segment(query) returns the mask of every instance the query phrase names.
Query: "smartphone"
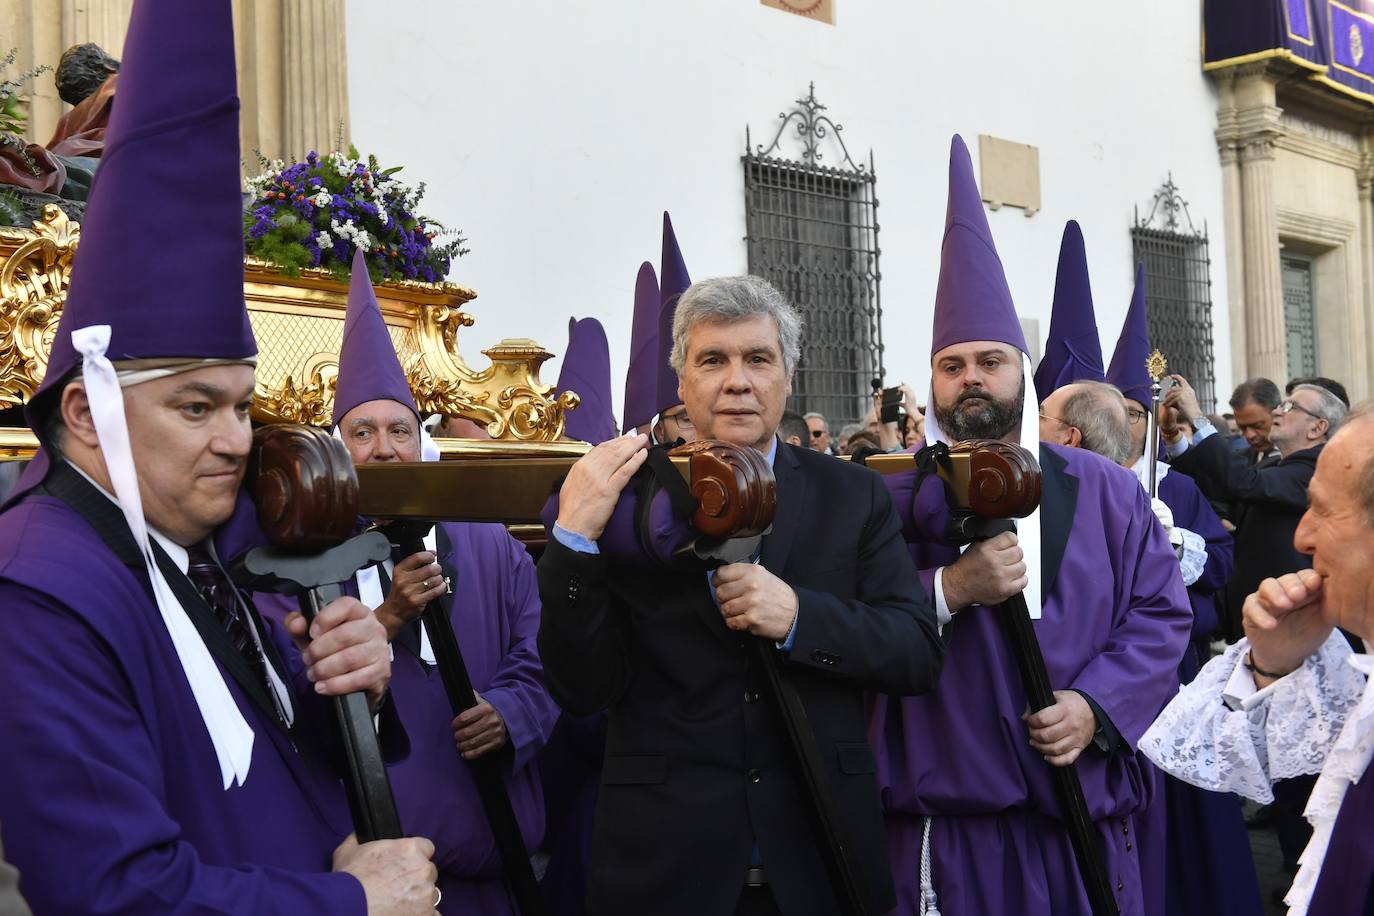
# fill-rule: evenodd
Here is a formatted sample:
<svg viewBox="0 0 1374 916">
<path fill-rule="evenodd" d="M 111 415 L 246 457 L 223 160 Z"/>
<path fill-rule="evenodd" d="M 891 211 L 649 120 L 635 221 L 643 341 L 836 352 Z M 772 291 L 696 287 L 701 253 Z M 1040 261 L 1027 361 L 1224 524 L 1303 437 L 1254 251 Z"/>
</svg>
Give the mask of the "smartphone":
<svg viewBox="0 0 1374 916">
<path fill-rule="evenodd" d="M 901 424 L 904 420 L 905 410 L 903 404 L 903 395 L 901 387 L 881 388 L 881 405 L 879 415 L 880 422 L 884 424 L 891 423 Z"/>
</svg>

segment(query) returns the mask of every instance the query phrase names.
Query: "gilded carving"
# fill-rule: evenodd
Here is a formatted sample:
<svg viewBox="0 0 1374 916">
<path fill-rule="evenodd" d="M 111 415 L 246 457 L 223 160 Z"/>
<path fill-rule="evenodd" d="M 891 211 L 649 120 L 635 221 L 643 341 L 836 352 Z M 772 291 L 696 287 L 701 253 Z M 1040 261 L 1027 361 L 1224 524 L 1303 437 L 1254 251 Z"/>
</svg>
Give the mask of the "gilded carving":
<svg viewBox="0 0 1374 916">
<path fill-rule="evenodd" d="M 323 427 L 330 423 L 335 386 L 337 379 L 337 365 L 333 365 L 333 371 L 326 380 L 325 372 L 328 367 L 317 369 L 311 374 L 309 383 L 298 386 L 290 375 L 286 376 L 279 388 L 267 390 L 265 395 L 259 393 L 258 410 L 276 420 Z"/>
<path fill-rule="evenodd" d="M 540 382 L 539 369 L 552 355 L 531 339 L 507 340 L 484 351 L 492 365 L 478 372 L 467 365 L 458 351 L 458 332 L 475 322 L 462 308 L 476 293 L 455 284 L 428 284 L 411 281 L 388 281 L 375 285 L 383 315 L 422 412 L 440 412 L 481 422 L 494 439 L 550 442 L 562 436 L 565 411 L 576 407 L 579 398 L 569 391 L 555 398 L 553 387 Z M 327 425 L 331 416 L 348 289 L 324 272 L 307 270 L 299 277 L 283 277 L 267 265 L 250 261 L 245 266 L 245 294 L 260 353 L 254 412 L 257 419 Z M 67 289 L 81 228 L 55 206 L 46 207 L 41 220 L 28 229 L 0 228 L 0 405 L 23 404 L 41 383 Z"/>
<path fill-rule="evenodd" d="M 27 400 L 40 384 L 46 371 L 47 359 L 60 315 L 80 234 L 79 224 L 70 221 L 62 209 L 50 204 L 44 208 L 41 220 L 28 230 L 6 227 L 0 229 L 0 253 L 5 257 L 0 266 L 0 404 L 17 405 Z"/>
<path fill-rule="evenodd" d="M 435 412 L 461 416 L 483 424 L 494 439 L 513 439 L 529 441 L 551 441 L 562 437 L 566 410 L 575 409 L 580 400 L 574 392 L 565 392 L 553 399 L 553 388 L 539 382 L 539 367 L 553 355 L 530 339 L 507 340 L 482 352 L 492 362 L 490 367 L 478 373 L 467 367 L 453 346 L 447 345 L 443 327 L 458 319 L 437 309 L 421 322 L 420 352 L 407 367 L 407 376 L 422 413 Z"/>
</svg>

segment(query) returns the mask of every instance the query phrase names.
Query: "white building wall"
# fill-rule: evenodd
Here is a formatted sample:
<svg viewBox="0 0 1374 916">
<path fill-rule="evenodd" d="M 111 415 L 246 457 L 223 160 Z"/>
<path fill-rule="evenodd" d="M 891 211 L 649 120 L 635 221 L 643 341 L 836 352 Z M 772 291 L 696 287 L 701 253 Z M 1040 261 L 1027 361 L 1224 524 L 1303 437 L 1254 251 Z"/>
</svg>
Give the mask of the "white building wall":
<svg viewBox="0 0 1374 916">
<path fill-rule="evenodd" d="M 1043 209 L 1030 219 L 1011 207 L 988 214 L 1019 311 L 1046 331 L 1059 241 L 1065 219 L 1083 223 L 1105 359 L 1109 360 L 1132 289 L 1130 221 L 1170 172 L 1211 236 L 1214 332 L 1219 401 L 1230 377 L 1220 168 L 1214 140 L 1215 92 L 1199 66 L 1199 8 L 1190 3 L 1106 4 L 1091 2 L 837 0 L 837 25 L 829 26 L 764 7 L 755 0 L 563 0 L 347 0 L 350 126 L 356 146 L 430 184 L 426 212 L 467 232 L 472 249 L 452 278 L 479 291 L 463 350 L 470 363 L 486 365 L 478 350 L 505 336 L 532 336 L 557 353 L 565 345 L 567 316 L 598 316 L 608 329 L 617 406 L 626 366 L 635 273 L 641 260 L 658 263 L 661 210 L 669 209 L 693 277 L 738 273 L 746 269 L 742 154 L 746 124 L 757 141 L 771 139 L 778 118 L 814 79 L 818 97 L 840 123 L 854 158 L 876 155 L 887 376 L 926 388 L 932 304 L 944 218 L 949 135 L 960 131 L 977 157 L 977 134 L 989 134 L 1039 147 Z"/>
</svg>

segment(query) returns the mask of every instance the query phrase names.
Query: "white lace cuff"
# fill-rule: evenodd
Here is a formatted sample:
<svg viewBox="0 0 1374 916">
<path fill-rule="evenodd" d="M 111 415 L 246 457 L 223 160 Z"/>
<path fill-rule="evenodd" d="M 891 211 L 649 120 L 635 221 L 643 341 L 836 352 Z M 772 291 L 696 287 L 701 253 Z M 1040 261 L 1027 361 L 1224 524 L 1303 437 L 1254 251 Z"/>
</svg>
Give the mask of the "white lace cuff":
<svg viewBox="0 0 1374 916">
<path fill-rule="evenodd" d="M 1262 691 L 1256 692 L 1248 672 L 1241 670 L 1251 685 L 1251 696 L 1244 698 L 1240 709 L 1231 709 L 1222 699 L 1250 647 L 1244 639 L 1207 664 L 1191 684 L 1184 686 L 1142 738 L 1139 749 L 1162 769 L 1185 782 L 1213 791 L 1234 792 L 1261 803 L 1272 802 L 1272 781 L 1318 773 L 1349 712 L 1364 689 L 1361 675 L 1345 661 L 1352 652 L 1340 633 L 1334 631 L 1325 644 L 1296 671 Z"/>
<path fill-rule="evenodd" d="M 1206 541 L 1198 534 L 1190 530 L 1176 526 L 1175 530 L 1182 534 L 1182 554 L 1180 560 L 1181 570 L 1185 586 L 1190 586 L 1197 582 L 1205 568 L 1208 557 L 1206 549 Z"/>
</svg>

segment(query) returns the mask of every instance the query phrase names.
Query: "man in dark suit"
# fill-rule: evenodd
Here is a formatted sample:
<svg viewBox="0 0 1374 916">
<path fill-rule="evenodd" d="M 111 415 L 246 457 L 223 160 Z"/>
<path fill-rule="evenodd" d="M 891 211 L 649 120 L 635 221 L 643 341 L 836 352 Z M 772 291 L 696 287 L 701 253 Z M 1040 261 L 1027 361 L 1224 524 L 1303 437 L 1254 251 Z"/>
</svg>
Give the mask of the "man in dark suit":
<svg viewBox="0 0 1374 916">
<path fill-rule="evenodd" d="M 1202 411 L 1193 388 L 1180 376 L 1173 376 L 1179 385 L 1168 392 L 1163 402 L 1196 427 L 1191 442 L 1165 420 L 1160 429 L 1173 466 L 1195 478 L 1204 490 L 1219 494 L 1236 506 L 1236 566 L 1226 590 L 1229 607 L 1238 609 L 1264 578 L 1285 574 L 1310 566 L 1310 559 L 1294 549 L 1293 537 L 1299 521 L 1308 507 L 1307 490 L 1321 448 L 1344 419 L 1346 407 L 1334 394 L 1316 385 L 1298 385 L 1290 397 L 1275 408 L 1268 439 L 1281 455 L 1280 460 L 1254 465 L 1228 448 Z"/>
<path fill-rule="evenodd" d="M 944 651 L 885 487 L 873 472 L 777 440 L 776 433 L 800 350 L 800 319 L 779 293 L 759 277 L 739 277 L 694 283 L 677 305 L 671 356 L 687 411 L 702 436 L 753 447 L 771 461 L 777 482 L 777 514 L 756 563 L 735 563 L 708 574 L 702 566 L 646 567 L 600 554 L 597 544 L 627 483 L 645 460 L 645 437 L 625 437 L 600 445 L 576 464 L 563 487 L 557 525 L 538 569 L 544 613 L 539 644 L 552 696 L 574 715 L 610 708 L 609 734 L 594 839 L 589 909 L 600 914 L 691 914 L 772 913 L 825 916 L 843 911 L 815 836 L 782 720 L 749 639 L 764 639 L 804 706 L 868 913 L 887 912 L 894 900 L 871 750 L 864 735 L 863 690 L 909 695 L 932 688 Z"/>
<path fill-rule="evenodd" d="M 1253 466 L 1269 460 L 1277 460 L 1280 455 L 1269 434 L 1273 424 L 1273 412 L 1281 401 L 1278 387 L 1272 380 L 1261 377 L 1247 379 L 1236 387 L 1229 401 L 1239 431 L 1250 448 L 1244 453 L 1248 464 Z"/>
</svg>

